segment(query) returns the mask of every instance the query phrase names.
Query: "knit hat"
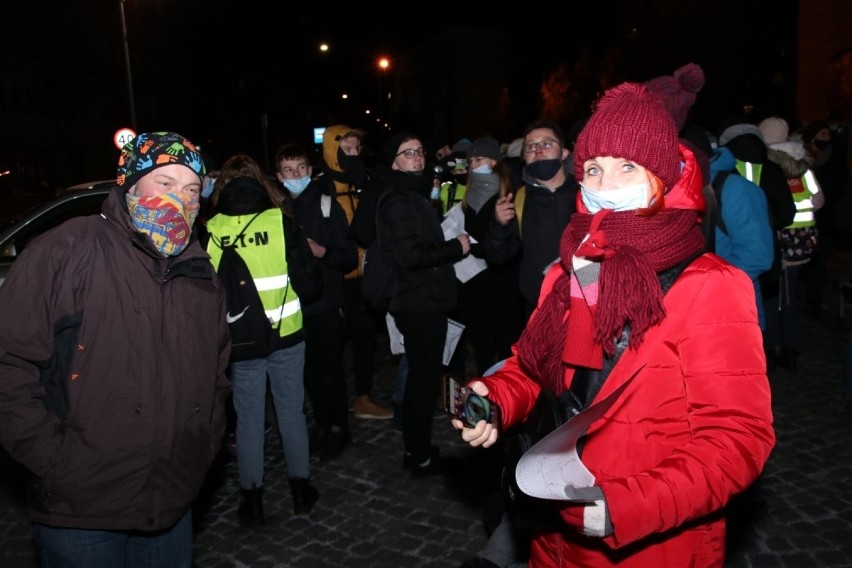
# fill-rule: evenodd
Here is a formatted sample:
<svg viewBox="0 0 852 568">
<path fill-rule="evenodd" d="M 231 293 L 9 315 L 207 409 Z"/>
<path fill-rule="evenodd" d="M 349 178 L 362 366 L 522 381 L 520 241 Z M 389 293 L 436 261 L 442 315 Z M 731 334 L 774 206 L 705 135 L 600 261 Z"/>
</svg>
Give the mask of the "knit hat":
<svg viewBox="0 0 852 568">
<path fill-rule="evenodd" d="M 678 132 L 683 128 L 689 111 L 695 102 L 697 93 L 701 90 L 705 83 L 705 77 L 702 69 L 698 64 L 690 63 L 676 69 L 672 76 L 663 76 L 652 79 L 644 83 L 648 89 L 661 103 L 674 121 Z"/>
<path fill-rule="evenodd" d="M 484 157 L 493 159 L 498 161 L 503 160 L 498 141 L 494 138 L 490 136 L 486 136 L 477 139 L 471 144 L 467 152 L 468 161 L 469 160 L 474 157 Z"/>
<path fill-rule="evenodd" d="M 463 138 L 459 140 L 452 146 L 451 151 L 454 153 L 466 153 L 469 148 L 471 144 L 470 140 L 466 138 Z"/>
<path fill-rule="evenodd" d="M 401 145 L 406 141 L 410 139 L 419 139 L 419 137 L 410 132 L 400 132 L 391 137 L 383 146 L 381 154 L 388 166 L 392 165 L 395 160 Z"/>
<path fill-rule="evenodd" d="M 624 83 L 606 92 L 599 102 L 595 111 L 578 137 L 574 155 L 575 163 L 575 175 L 578 180 L 583 179 L 583 165 L 586 160 L 600 156 L 610 156 L 634 161 L 662 179 L 668 188 L 674 187 L 680 176 L 678 149 L 678 135 L 674 122 L 658 100 L 643 85 L 634 83 Z"/>
<path fill-rule="evenodd" d="M 155 169 L 166 165 L 177 164 L 185 166 L 189 168 L 198 175 L 200 182 L 207 171 L 202 157 L 197 147 L 183 136 L 170 132 L 141 133 L 123 147 L 119 158 L 116 181 L 118 185 L 126 189 L 130 189 L 143 177 Z"/>
<path fill-rule="evenodd" d="M 524 142 L 524 137 L 520 137 L 513 140 L 508 146 L 506 153 L 506 157 L 518 158 L 521 156 Z"/>
<path fill-rule="evenodd" d="M 718 141 L 719 145 L 726 146 L 732 139 L 745 135 L 754 135 L 762 141 L 764 141 L 763 135 L 760 129 L 753 124 L 744 122 L 731 125 L 721 131 Z"/>
<path fill-rule="evenodd" d="M 759 123 L 758 127 L 766 144 L 769 145 L 780 143 L 787 140 L 789 132 L 789 127 L 787 123 L 784 119 L 776 117 L 771 117 L 765 119 Z"/>
</svg>

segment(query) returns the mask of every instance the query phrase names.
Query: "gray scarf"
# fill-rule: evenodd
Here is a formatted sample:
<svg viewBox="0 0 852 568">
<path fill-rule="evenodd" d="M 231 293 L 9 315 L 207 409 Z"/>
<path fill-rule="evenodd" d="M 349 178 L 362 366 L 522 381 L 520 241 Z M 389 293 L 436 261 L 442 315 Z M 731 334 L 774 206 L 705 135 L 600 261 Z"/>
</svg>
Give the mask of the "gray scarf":
<svg viewBox="0 0 852 568">
<path fill-rule="evenodd" d="M 492 197 L 498 193 L 500 184 L 500 179 L 498 174 L 494 173 L 484 174 L 471 172 L 469 186 L 466 193 L 466 198 L 468 205 L 478 213 L 481 207 Z"/>
</svg>

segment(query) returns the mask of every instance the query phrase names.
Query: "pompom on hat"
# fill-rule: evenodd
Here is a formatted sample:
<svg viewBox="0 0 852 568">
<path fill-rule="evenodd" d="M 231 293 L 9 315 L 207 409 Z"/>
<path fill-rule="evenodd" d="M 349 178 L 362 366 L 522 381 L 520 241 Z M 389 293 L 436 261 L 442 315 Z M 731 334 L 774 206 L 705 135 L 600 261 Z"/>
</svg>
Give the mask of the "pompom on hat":
<svg viewBox="0 0 852 568">
<path fill-rule="evenodd" d="M 702 89 L 705 83 L 705 77 L 702 69 L 698 64 L 690 63 L 676 69 L 672 76 L 663 76 L 652 79 L 644 83 L 647 88 L 660 102 L 668 112 L 674 121 L 678 132 L 682 129 L 686 121 L 688 113 L 695 102 L 697 93 Z"/>
<path fill-rule="evenodd" d="M 186 166 L 197 174 L 201 182 L 206 171 L 206 167 L 198 148 L 186 138 L 173 132 L 155 132 L 139 134 L 122 148 L 118 163 L 116 183 L 126 189 L 130 189 L 143 177 L 155 169 L 164 166 L 174 164 Z"/>
<path fill-rule="evenodd" d="M 789 132 L 789 127 L 787 123 L 784 119 L 777 117 L 771 117 L 765 119 L 759 123 L 758 127 L 763 137 L 765 143 L 769 145 L 781 143 L 787 140 Z"/>
<path fill-rule="evenodd" d="M 635 83 L 623 83 L 606 92 L 599 102 L 595 111 L 578 137 L 574 154 L 576 179 L 583 180 L 583 162 L 595 157 L 608 156 L 634 161 L 656 175 L 670 188 L 674 186 L 680 177 L 678 146 L 678 132 L 672 119 L 656 97 L 643 85 Z"/>
</svg>

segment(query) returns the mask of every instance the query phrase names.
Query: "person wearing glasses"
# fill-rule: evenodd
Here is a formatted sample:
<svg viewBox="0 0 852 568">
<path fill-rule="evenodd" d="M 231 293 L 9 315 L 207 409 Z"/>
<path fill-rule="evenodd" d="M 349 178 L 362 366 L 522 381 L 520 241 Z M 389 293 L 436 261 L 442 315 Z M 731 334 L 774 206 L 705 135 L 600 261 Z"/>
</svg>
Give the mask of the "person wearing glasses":
<svg viewBox="0 0 852 568">
<path fill-rule="evenodd" d="M 562 128 L 552 121 L 538 120 L 527 126 L 523 139 L 522 156 L 525 163 L 522 173 L 523 185 L 514 193 L 499 198 L 496 203 L 494 217 L 489 226 L 488 237 L 484 243 L 486 258 L 489 262 L 500 265 L 520 257 L 519 285 L 524 304 L 524 320 L 528 318 L 536 304 L 545 269 L 559 257 L 558 246 L 561 235 L 575 209 L 575 200 L 578 187 L 568 160 L 570 154 Z"/>
<path fill-rule="evenodd" d="M 389 311 L 404 338 L 408 370 L 402 401 L 401 421 L 404 443 L 403 467 L 415 478 L 433 475 L 445 470 L 446 462 L 438 454 L 438 448 L 431 445 L 432 419 L 440 391 L 444 346 L 448 327 L 447 316 L 457 305 L 456 279 L 453 264 L 467 255 L 470 249 L 470 240 L 466 233 L 445 241 L 440 219 L 429 200 L 433 176 L 425 174 L 426 152 L 421 139 L 413 134 L 403 132 L 393 136 L 383 147 L 382 155 L 387 165 L 379 165 L 373 171 L 374 179 L 382 184 L 376 215 L 376 231 L 383 255 L 394 274 L 394 287 L 389 307 Z"/>
</svg>

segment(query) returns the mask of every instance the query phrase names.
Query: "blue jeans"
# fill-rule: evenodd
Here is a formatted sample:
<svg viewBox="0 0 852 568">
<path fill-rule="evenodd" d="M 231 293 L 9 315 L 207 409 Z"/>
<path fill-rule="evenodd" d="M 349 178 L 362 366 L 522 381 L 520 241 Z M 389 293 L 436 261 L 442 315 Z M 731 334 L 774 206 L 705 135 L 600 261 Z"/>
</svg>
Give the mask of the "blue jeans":
<svg viewBox="0 0 852 568">
<path fill-rule="evenodd" d="M 236 437 L 239 478 L 242 490 L 263 487 L 266 395 L 267 373 L 273 399 L 289 477 L 309 478 L 310 474 L 307 426 L 303 408 L 304 400 L 304 380 L 303 376 L 305 349 L 304 341 L 296 345 L 275 351 L 266 358 L 235 362 L 231 366 L 234 406 L 237 417 Z"/>
<path fill-rule="evenodd" d="M 93 530 L 56 527 L 36 523 L 32 524 L 32 535 L 40 554 L 40 567 L 45 568 L 190 568 L 192 564 L 192 513 L 190 509 L 174 526 L 168 529 L 154 532 Z"/>
</svg>

